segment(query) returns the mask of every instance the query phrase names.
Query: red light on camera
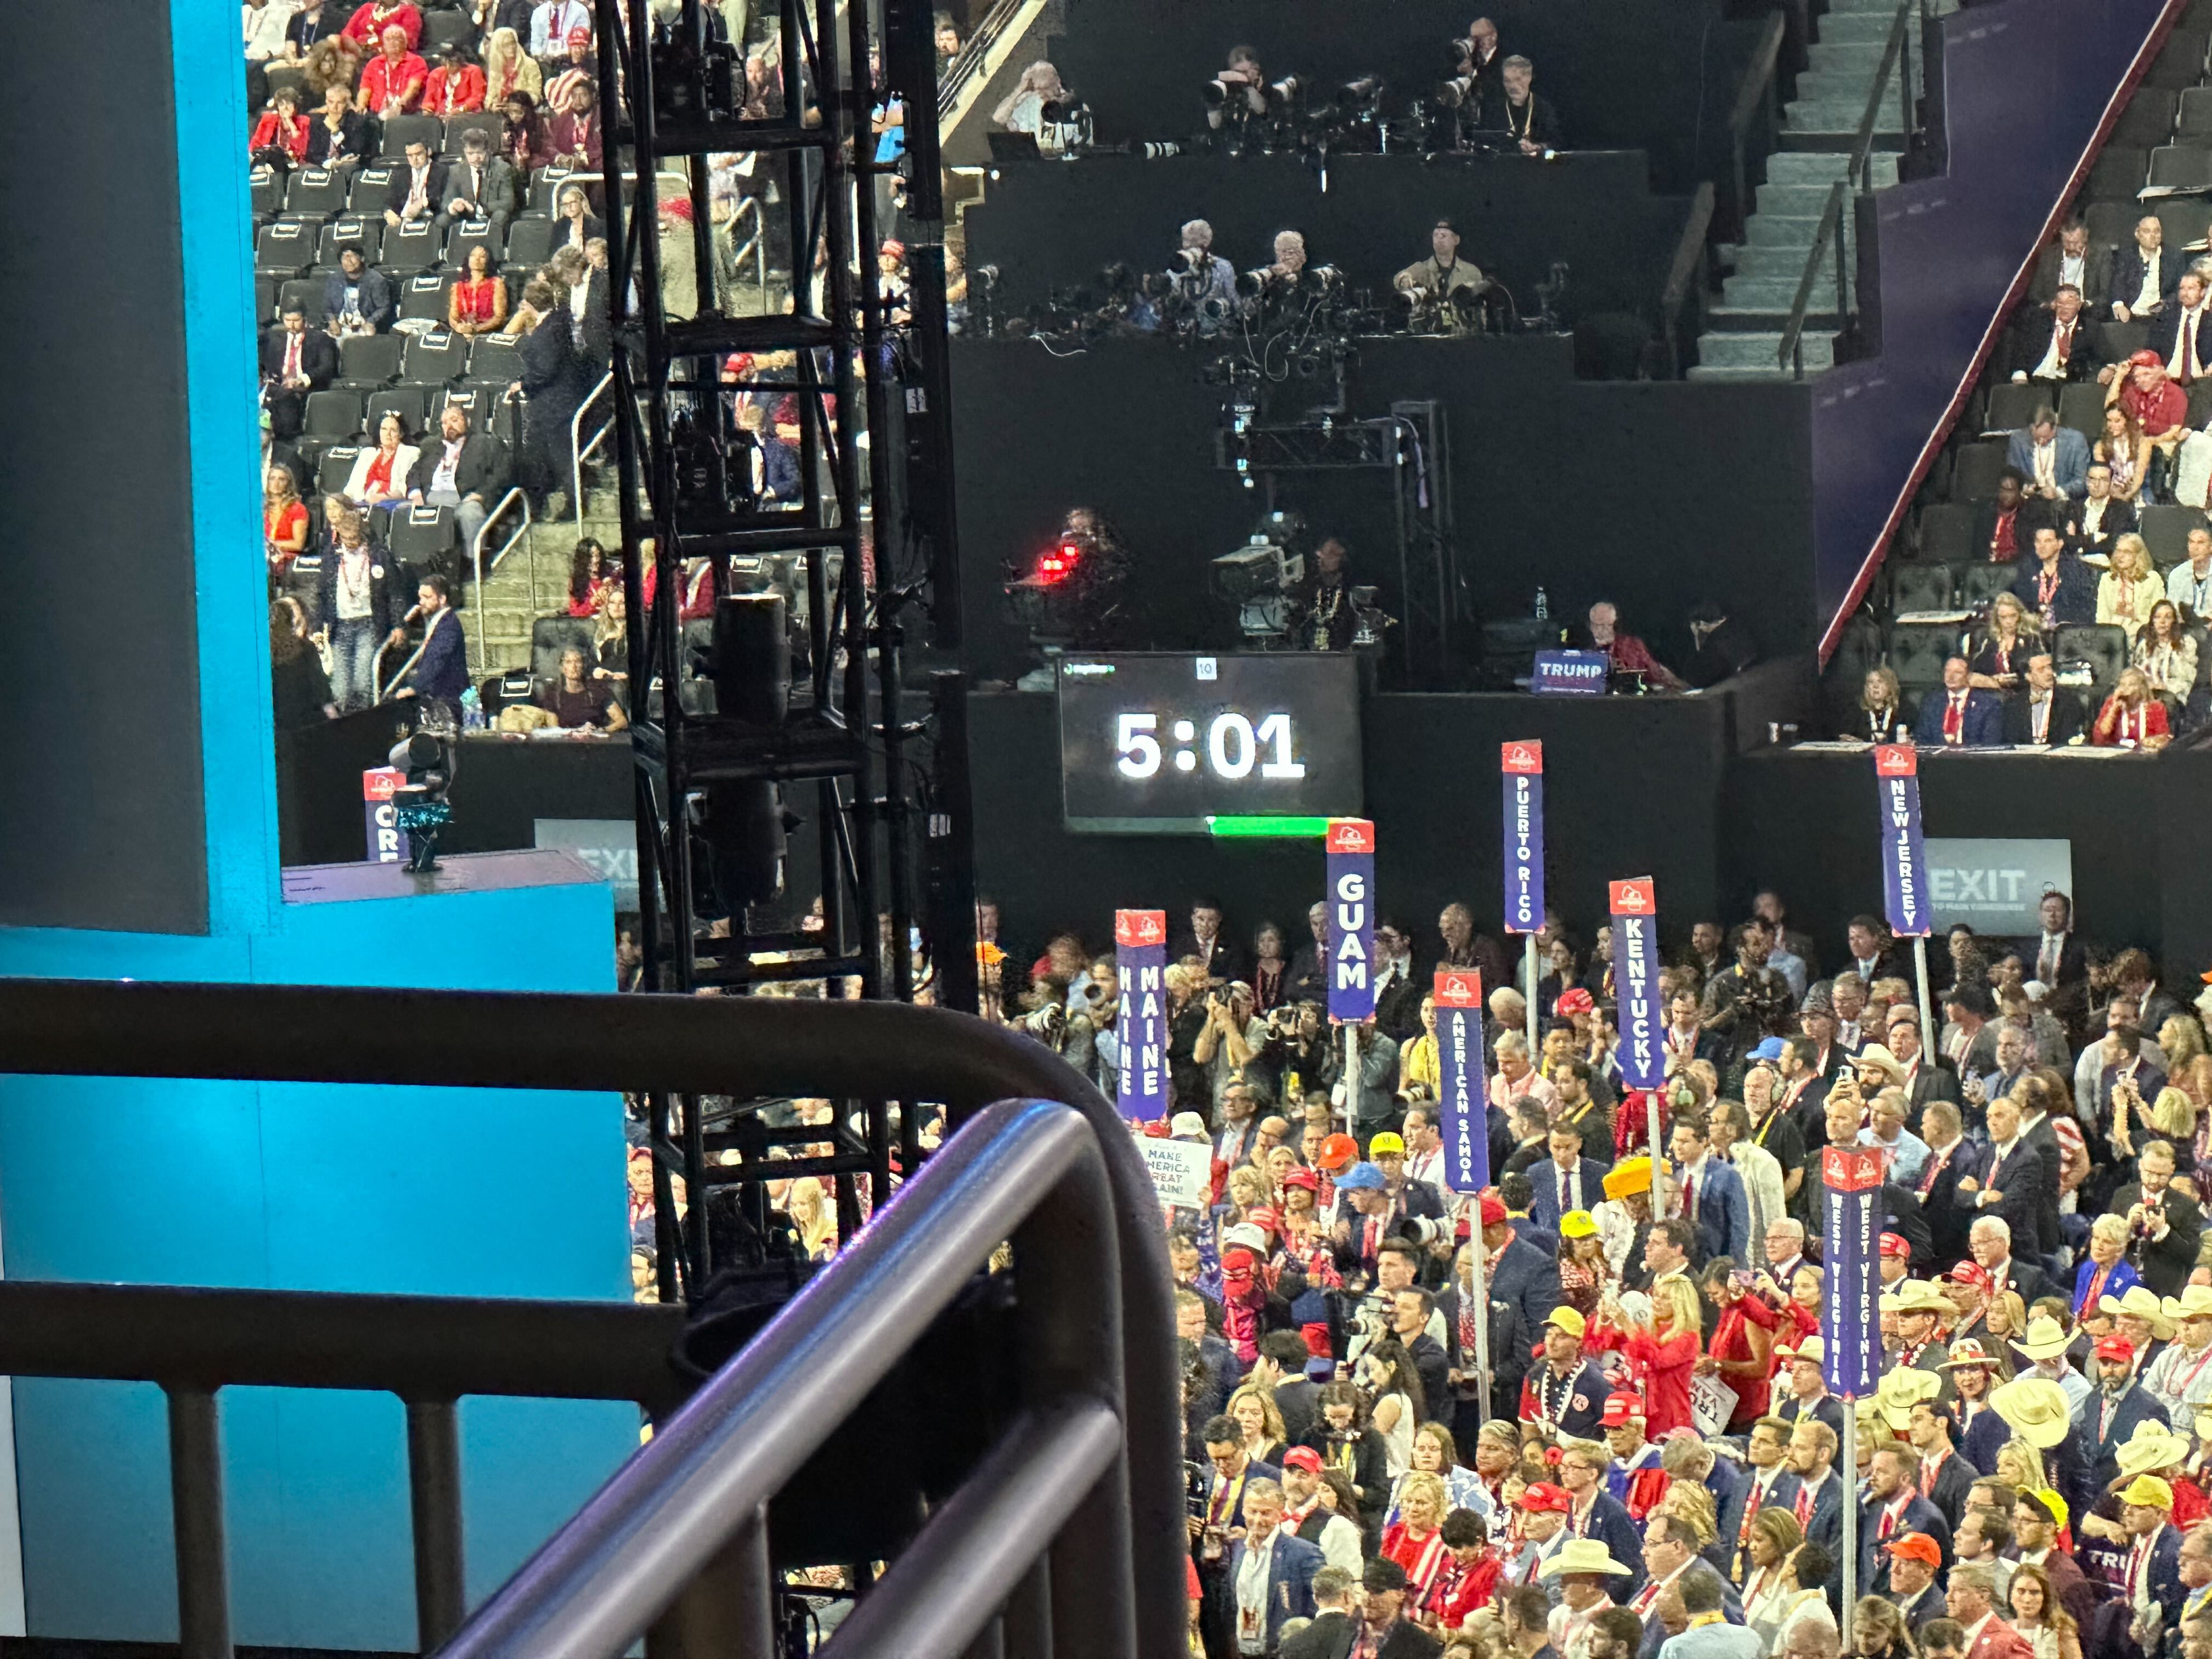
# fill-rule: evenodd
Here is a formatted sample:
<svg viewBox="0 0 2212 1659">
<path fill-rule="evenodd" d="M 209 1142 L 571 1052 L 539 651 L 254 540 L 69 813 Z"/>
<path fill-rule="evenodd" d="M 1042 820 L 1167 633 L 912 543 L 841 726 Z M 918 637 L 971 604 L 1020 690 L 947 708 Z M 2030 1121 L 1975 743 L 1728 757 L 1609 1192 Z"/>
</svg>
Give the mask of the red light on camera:
<svg viewBox="0 0 2212 1659">
<path fill-rule="evenodd" d="M 1052 585 L 1066 580 L 1073 574 L 1081 557 L 1080 549 L 1073 543 L 1063 543 L 1043 553 L 1038 560 L 1036 575 L 1040 583 Z"/>
</svg>

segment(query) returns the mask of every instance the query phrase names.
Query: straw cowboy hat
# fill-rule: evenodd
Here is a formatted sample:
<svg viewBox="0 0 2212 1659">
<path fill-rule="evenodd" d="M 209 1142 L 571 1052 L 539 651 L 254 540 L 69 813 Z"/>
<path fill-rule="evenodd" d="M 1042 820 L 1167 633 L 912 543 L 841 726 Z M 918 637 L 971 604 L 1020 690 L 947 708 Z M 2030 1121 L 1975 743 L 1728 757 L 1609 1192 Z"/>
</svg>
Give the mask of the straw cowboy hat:
<svg viewBox="0 0 2212 1659">
<path fill-rule="evenodd" d="M 1897 1291 L 1881 1298 L 1881 1311 L 1903 1314 L 1923 1312 L 1948 1316 L 1954 1311 L 1949 1302 L 1935 1285 L 1927 1281 L 1908 1279 L 1901 1282 Z"/>
<path fill-rule="evenodd" d="M 2212 1285 L 2191 1284 L 2185 1286 L 2179 1298 L 2165 1298 L 2161 1304 L 2161 1310 L 2168 1320 L 2177 1322 L 2194 1318 L 2212 1317 Z"/>
<path fill-rule="evenodd" d="M 1825 1340 L 1819 1334 L 1809 1334 L 1802 1338 L 1793 1349 L 1786 1346 L 1778 1351 L 1782 1357 L 1793 1362 L 1802 1362 L 1820 1365 L 1825 1363 Z"/>
<path fill-rule="evenodd" d="M 2025 1376 L 2001 1384 L 1990 1394 L 1990 1403 L 2002 1419 L 2039 1450 L 2054 1447 L 2065 1439 L 2071 1427 L 2069 1401 L 2062 1386 L 2045 1377 Z"/>
<path fill-rule="evenodd" d="M 2021 1340 L 2011 1343 L 2014 1350 L 2033 1362 L 2059 1358 L 2066 1352 L 2071 1340 L 2055 1318 L 2049 1316 L 2039 1316 L 2030 1321 Z"/>
<path fill-rule="evenodd" d="M 1934 1372 L 1915 1367 L 1898 1367 L 1882 1375 L 1873 1399 L 1881 1415 L 1893 1429 L 1901 1431 L 1907 1427 L 1913 1405 L 1935 1399 L 1942 1391 L 1942 1379 Z"/>
<path fill-rule="evenodd" d="M 1571 1538 L 1564 1542 L 1553 1556 L 1540 1566 L 1537 1576 L 1547 1578 L 1569 1574 L 1632 1575 L 1634 1570 L 1613 1559 L 1602 1540 L 1591 1538 Z"/>
<path fill-rule="evenodd" d="M 2107 1294 L 2100 1298 L 2099 1311 L 2114 1316 L 2125 1314 L 2149 1321 L 2154 1339 L 2170 1340 L 2176 1334 L 2176 1323 L 2166 1313 L 2157 1294 L 2141 1284 L 2130 1287 L 2123 1297 L 2116 1297 Z"/>
<path fill-rule="evenodd" d="M 2138 1423 L 2130 1438 L 2117 1449 L 2118 1480 L 2130 1480 L 2139 1475 L 2156 1473 L 2185 1462 L 2192 1448 L 2189 1441 L 2148 1419 Z"/>
<path fill-rule="evenodd" d="M 1997 1357 L 1985 1351 L 1978 1340 L 1968 1338 L 1952 1345 L 1951 1357 L 1938 1366 L 1940 1370 L 1947 1370 L 1965 1367 L 1994 1368 L 2000 1364 Z"/>
<path fill-rule="evenodd" d="M 1850 1062 L 1856 1070 L 1873 1069 L 1881 1072 L 1890 1086 L 1902 1085 L 1906 1077 L 1905 1068 L 1884 1044 L 1870 1042 L 1862 1047 Z"/>
</svg>

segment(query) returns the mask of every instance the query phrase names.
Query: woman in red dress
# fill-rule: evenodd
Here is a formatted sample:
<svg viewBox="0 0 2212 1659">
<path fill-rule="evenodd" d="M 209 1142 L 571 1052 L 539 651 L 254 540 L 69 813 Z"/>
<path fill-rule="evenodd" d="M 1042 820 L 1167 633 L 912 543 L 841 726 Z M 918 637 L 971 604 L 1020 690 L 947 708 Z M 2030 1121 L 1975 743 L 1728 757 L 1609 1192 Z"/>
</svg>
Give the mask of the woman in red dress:
<svg viewBox="0 0 2212 1659">
<path fill-rule="evenodd" d="M 1707 1269 L 1704 1290 L 1721 1312 L 1706 1356 L 1694 1364 L 1698 1374 L 1716 1375 L 1733 1391 L 1737 1403 L 1726 1426 L 1732 1432 L 1744 1432 L 1767 1411 L 1774 1334 L 1780 1318 L 1773 1309 L 1749 1289 L 1750 1273 L 1738 1271 L 1728 1257 L 1721 1257 Z"/>
<path fill-rule="evenodd" d="M 297 494 L 291 472 L 283 466 L 270 466 L 265 476 L 264 513 L 264 543 L 271 574 L 282 575 L 305 550 L 310 518 L 306 506 Z"/>
<path fill-rule="evenodd" d="M 2130 667 L 2122 672 L 2113 692 L 2108 696 L 2093 726 L 2092 743 L 2102 746 L 2132 746 L 2148 750 L 2162 749 L 2172 738 L 2165 708 L 2151 691 L 2148 678 L 2140 668 Z"/>
<path fill-rule="evenodd" d="M 1443 1484 L 1436 1475 L 1417 1473 L 1406 1477 L 1399 1494 L 1400 1519 L 1384 1528 L 1379 1554 L 1397 1563 L 1407 1572 L 1407 1603 L 1418 1608 L 1431 1596 L 1450 1558 L 1440 1531 L 1447 1502 Z"/>
<path fill-rule="evenodd" d="M 466 274 L 455 283 L 449 300 L 449 325 L 453 331 L 469 337 L 496 332 L 507 321 L 507 299 L 505 281 L 492 273 L 489 250 L 480 242 L 469 248 Z"/>
<path fill-rule="evenodd" d="M 1600 1322 L 1590 1328 L 1586 1346 L 1595 1350 L 1615 1349 L 1626 1358 L 1646 1403 L 1647 1438 L 1656 1443 L 1674 1427 L 1693 1428 L 1689 1391 L 1691 1376 L 1700 1354 L 1701 1316 L 1698 1295 L 1687 1277 L 1674 1275 L 1657 1280 L 1649 1295 L 1653 1312 L 1647 1320 L 1632 1321 L 1610 1291 L 1600 1302 Z"/>
<path fill-rule="evenodd" d="M 256 160 L 275 161 L 276 156 L 265 152 L 277 152 L 291 167 L 301 164 L 306 157 L 309 139 L 309 120 L 300 112 L 298 92 L 288 83 L 272 90 L 270 108 L 258 118 L 249 137 L 249 155 Z"/>
</svg>

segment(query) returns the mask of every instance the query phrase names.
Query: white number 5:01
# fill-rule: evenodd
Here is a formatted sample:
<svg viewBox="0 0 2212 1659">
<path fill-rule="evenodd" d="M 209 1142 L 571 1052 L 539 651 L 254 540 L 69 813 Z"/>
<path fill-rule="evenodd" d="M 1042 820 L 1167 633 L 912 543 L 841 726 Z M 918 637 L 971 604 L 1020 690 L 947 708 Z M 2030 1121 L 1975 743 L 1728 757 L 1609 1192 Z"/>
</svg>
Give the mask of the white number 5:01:
<svg viewBox="0 0 2212 1659">
<path fill-rule="evenodd" d="M 1117 716 L 1115 747 L 1118 752 L 1117 769 L 1126 776 L 1134 779 L 1147 779 L 1158 772 L 1162 760 L 1162 750 L 1158 738 L 1152 733 L 1157 725 L 1157 714 L 1144 713 L 1126 713 Z"/>
</svg>

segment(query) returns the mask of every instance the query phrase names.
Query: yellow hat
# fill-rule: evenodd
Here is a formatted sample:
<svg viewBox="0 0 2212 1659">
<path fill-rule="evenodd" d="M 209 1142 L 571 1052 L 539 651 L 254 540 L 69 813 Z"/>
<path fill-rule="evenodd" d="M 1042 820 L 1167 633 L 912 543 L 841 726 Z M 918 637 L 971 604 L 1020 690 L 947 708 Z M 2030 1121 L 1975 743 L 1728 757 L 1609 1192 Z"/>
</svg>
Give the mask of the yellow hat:
<svg viewBox="0 0 2212 1659">
<path fill-rule="evenodd" d="M 2122 1504 L 2170 1511 L 2173 1503 L 2172 1490 L 2166 1481 L 2155 1476 L 2143 1474 L 2138 1476 L 2119 1494 Z"/>
<path fill-rule="evenodd" d="M 1402 1138 L 1395 1133 L 1385 1131 L 1376 1134 L 1369 1143 L 1368 1152 L 1370 1158 L 1388 1154 L 1401 1155 L 1407 1151 Z"/>
<path fill-rule="evenodd" d="M 1617 1200 L 1632 1194 L 1650 1192 L 1651 1184 L 1651 1161 L 1648 1156 L 1626 1159 L 1616 1164 L 1602 1176 L 1602 1185 L 1607 1199 Z"/>
<path fill-rule="evenodd" d="M 1559 1231 L 1562 1237 L 1570 1239 L 1577 1239 L 1595 1236 L 1598 1230 L 1593 1216 L 1586 1210 L 1576 1210 L 1565 1212 L 1560 1218 Z"/>
<path fill-rule="evenodd" d="M 2069 1509 L 2064 1499 L 2053 1488 L 2033 1489 L 2033 1494 L 2051 1512 L 2057 1529 L 2063 1531 L 2068 1525 Z"/>
<path fill-rule="evenodd" d="M 1578 1339 L 1585 1335 L 1586 1323 L 1583 1314 L 1571 1306 L 1561 1304 L 1554 1309 L 1545 1322 L 1551 1326 L 1555 1326 Z"/>
</svg>

